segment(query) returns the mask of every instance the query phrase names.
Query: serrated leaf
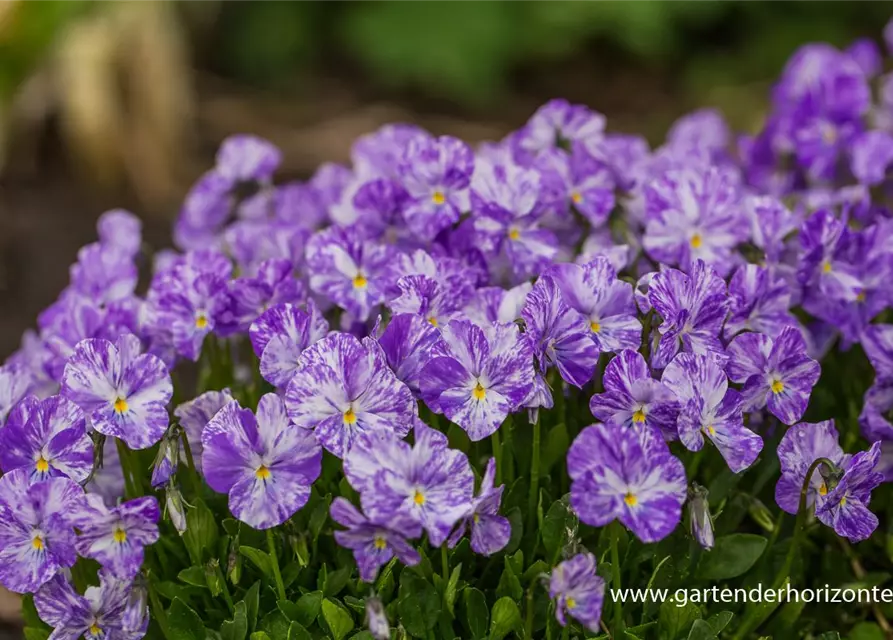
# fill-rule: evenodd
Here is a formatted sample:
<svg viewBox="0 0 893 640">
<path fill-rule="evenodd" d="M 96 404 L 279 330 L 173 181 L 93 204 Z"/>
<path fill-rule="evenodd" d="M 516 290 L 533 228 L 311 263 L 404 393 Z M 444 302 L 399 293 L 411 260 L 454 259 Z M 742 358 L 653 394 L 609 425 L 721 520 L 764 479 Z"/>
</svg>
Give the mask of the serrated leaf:
<svg viewBox="0 0 893 640">
<path fill-rule="evenodd" d="M 198 614 L 181 600 L 178 598 L 174 598 L 168 612 L 168 622 L 171 632 L 175 633 L 178 640 L 205 640 L 207 632 Z"/>
<path fill-rule="evenodd" d="M 271 558 L 267 552 L 252 547 L 244 546 L 239 546 L 239 553 L 252 562 L 261 572 L 264 576 L 272 576 L 273 572 Z"/>
<path fill-rule="evenodd" d="M 506 637 L 509 633 L 520 629 L 522 622 L 520 612 L 515 601 L 508 597 L 502 597 L 494 605 L 491 614 L 491 619 L 489 640 L 501 640 Z"/>
<path fill-rule="evenodd" d="M 303 595 L 296 603 L 295 616 L 293 619 L 300 623 L 306 627 L 310 627 L 319 615 L 324 594 L 320 591 L 315 591 Z"/>
<path fill-rule="evenodd" d="M 758 535 L 741 533 L 724 536 L 717 538 L 715 547 L 711 551 L 703 553 L 695 574 L 699 579 L 712 580 L 722 580 L 734 578 L 747 572 L 756 562 L 762 554 L 767 544 L 767 538 Z"/>
<path fill-rule="evenodd" d="M 465 608 L 465 617 L 467 626 L 474 640 L 479 640 L 486 637 L 489 625 L 489 621 L 490 615 L 485 596 L 481 591 L 475 588 L 466 588 L 463 593 Z"/>
<path fill-rule="evenodd" d="M 352 616 L 329 599 L 327 598 L 322 601 L 321 610 L 322 617 L 335 640 L 343 640 L 354 627 Z"/>
<path fill-rule="evenodd" d="M 193 508 L 187 510 L 186 515 L 187 528 L 183 535 L 183 540 L 194 563 L 201 563 L 210 556 L 212 550 L 216 548 L 219 532 L 216 519 L 213 513 L 201 499 L 196 499 Z"/>
</svg>

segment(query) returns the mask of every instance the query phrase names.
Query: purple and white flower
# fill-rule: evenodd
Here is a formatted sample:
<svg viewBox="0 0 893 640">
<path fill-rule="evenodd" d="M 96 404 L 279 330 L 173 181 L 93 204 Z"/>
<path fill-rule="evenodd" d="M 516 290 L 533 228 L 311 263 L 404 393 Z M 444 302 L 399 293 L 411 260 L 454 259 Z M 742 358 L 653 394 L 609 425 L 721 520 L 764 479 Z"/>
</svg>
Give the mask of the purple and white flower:
<svg viewBox="0 0 893 640">
<path fill-rule="evenodd" d="M 592 632 L 598 632 L 605 591 L 605 582 L 596 572 L 596 557 L 591 553 L 580 553 L 561 563 L 553 569 L 549 578 L 549 596 L 555 603 L 555 615 L 562 627 L 567 626 L 567 615 L 577 620 Z"/>
<path fill-rule="evenodd" d="M 284 388 L 297 371 L 301 355 L 306 348 L 322 339 L 328 334 L 329 326 L 325 318 L 312 300 L 308 300 L 304 309 L 289 303 L 277 304 L 266 311 L 251 324 L 249 335 L 255 353 L 260 359 L 260 371 L 265 380 L 277 387 Z"/>
<path fill-rule="evenodd" d="M 470 514 L 463 518 L 448 540 L 449 547 L 455 547 L 464 536 L 466 531 L 470 527 L 470 546 L 475 553 L 489 556 L 501 550 L 508 544 L 511 534 L 511 525 L 508 519 L 498 513 L 505 485 L 495 487 L 496 461 L 492 457 L 487 464 L 478 495 L 472 499 Z"/>
</svg>

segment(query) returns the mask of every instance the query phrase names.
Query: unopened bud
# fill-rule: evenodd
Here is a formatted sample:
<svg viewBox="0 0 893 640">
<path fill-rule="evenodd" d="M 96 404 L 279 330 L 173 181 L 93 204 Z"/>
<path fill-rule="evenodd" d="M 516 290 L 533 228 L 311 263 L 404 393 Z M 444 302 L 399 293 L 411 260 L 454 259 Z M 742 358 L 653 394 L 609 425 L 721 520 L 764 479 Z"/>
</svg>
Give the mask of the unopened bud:
<svg viewBox="0 0 893 640">
<path fill-rule="evenodd" d="M 715 542 L 712 518 L 709 510 L 708 493 L 706 489 L 698 484 L 693 482 L 689 490 L 689 506 L 690 528 L 691 534 L 702 547 L 709 550 L 713 548 Z"/>
<path fill-rule="evenodd" d="M 366 624 L 370 633 L 375 640 L 388 640 L 390 636 L 390 628 L 383 604 L 378 597 L 374 596 L 366 599 Z"/>
<path fill-rule="evenodd" d="M 170 484 L 166 490 L 166 512 L 172 523 L 178 532 L 182 535 L 186 530 L 187 526 L 182 496 L 177 488 Z"/>
</svg>

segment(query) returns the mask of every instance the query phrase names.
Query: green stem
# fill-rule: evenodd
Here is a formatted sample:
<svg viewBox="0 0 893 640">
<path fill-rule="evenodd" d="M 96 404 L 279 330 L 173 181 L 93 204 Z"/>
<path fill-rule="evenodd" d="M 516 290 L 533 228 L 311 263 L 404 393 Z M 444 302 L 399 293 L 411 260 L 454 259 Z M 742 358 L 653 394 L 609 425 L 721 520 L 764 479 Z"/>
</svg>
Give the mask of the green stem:
<svg viewBox="0 0 893 640">
<path fill-rule="evenodd" d="M 190 471 L 190 480 L 193 490 L 193 499 L 201 495 L 201 480 L 199 476 L 192 451 L 185 430 L 181 430 L 181 442 L 182 440 L 184 454 Z"/>
<path fill-rule="evenodd" d="M 125 494 L 128 499 L 132 499 L 139 496 L 134 480 L 133 474 L 132 461 L 130 457 L 130 451 L 124 442 L 120 439 L 116 439 L 116 445 L 123 474 L 125 483 Z"/>
<path fill-rule="evenodd" d="M 528 528 L 533 531 L 534 529 L 539 492 L 540 454 L 541 433 L 540 416 L 538 415 L 533 427 L 531 458 L 530 483 L 530 487 L 528 499 Z"/>
<path fill-rule="evenodd" d="M 498 428 L 491 436 L 493 455 L 496 460 L 496 477 L 495 482 L 497 486 L 502 484 L 503 471 L 502 452 Z"/>
<path fill-rule="evenodd" d="M 164 637 L 169 640 L 172 640 L 173 637 L 170 632 L 168 617 L 166 612 L 158 596 L 153 583 L 153 578 L 150 576 L 147 587 L 153 616 L 156 619 Z"/>
<path fill-rule="evenodd" d="M 621 525 L 617 522 L 614 522 L 611 538 L 611 546 L 612 568 L 613 576 L 611 588 L 615 593 L 619 593 L 621 588 L 621 576 L 619 550 L 619 534 Z M 613 605 L 614 619 L 613 637 L 620 638 L 623 630 L 623 620 L 622 601 L 616 600 Z"/>
<path fill-rule="evenodd" d="M 525 617 L 525 638 L 532 638 L 534 618 L 534 591 L 539 578 L 537 575 L 531 582 L 528 588 L 526 596 Z"/>
<path fill-rule="evenodd" d="M 215 573 L 221 587 L 224 598 L 231 615 L 234 613 L 234 603 L 225 577 L 219 564 L 215 561 L 214 565 Z"/>
<path fill-rule="evenodd" d="M 513 434 L 514 422 L 511 413 L 506 419 L 501 427 L 505 432 L 505 436 L 502 443 L 503 452 L 502 460 L 504 461 L 505 469 L 503 476 L 503 480 L 509 485 L 515 480 L 514 458 L 511 450 L 511 446 Z"/>
<path fill-rule="evenodd" d="M 283 580 L 280 571 L 276 546 L 272 528 L 267 529 L 267 538 L 268 548 L 278 592 L 280 601 L 284 601 L 287 599 Z"/>
<path fill-rule="evenodd" d="M 570 628 L 569 624 L 566 624 L 562 629 L 561 640 L 569 640 Z"/>
<path fill-rule="evenodd" d="M 450 572 L 448 554 L 447 545 L 445 541 L 441 546 L 441 552 L 442 572 L 445 585 L 449 582 L 450 576 Z"/>
</svg>

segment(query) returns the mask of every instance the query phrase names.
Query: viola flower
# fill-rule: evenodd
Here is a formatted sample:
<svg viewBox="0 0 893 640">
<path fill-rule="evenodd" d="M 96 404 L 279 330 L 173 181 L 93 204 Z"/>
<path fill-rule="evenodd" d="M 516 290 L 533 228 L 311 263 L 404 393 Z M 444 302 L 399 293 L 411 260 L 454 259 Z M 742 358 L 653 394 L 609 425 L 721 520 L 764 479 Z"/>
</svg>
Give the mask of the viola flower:
<svg viewBox="0 0 893 640">
<path fill-rule="evenodd" d="M 893 135 L 886 131 L 874 130 L 863 132 L 853 142 L 850 149 L 852 173 L 860 183 L 870 186 L 877 186 L 886 180 L 888 169 L 893 161 Z"/>
<path fill-rule="evenodd" d="M 765 334 L 753 333 L 740 334 L 729 346 L 727 372 L 731 380 L 744 385 L 742 391 L 746 411 L 760 410 L 768 404 L 769 411 L 784 423 L 790 425 L 798 421 L 806 411 L 811 391 L 821 375 L 821 366 L 807 354 L 807 345 L 799 329 L 788 326 L 774 340 Z"/>
<path fill-rule="evenodd" d="M 857 122 L 846 120 L 841 121 L 822 115 L 800 122 L 793 133 L 794 153 L 798 164 L 813 182 L 833 181 L 837 173 L 840 159 L 852 145 L 853 141 L 861 131 L 861 127 Z"/>
<path fill-rule="evenodd" d="M 673 266 L 689 271 L 697 260 L 702 260 L 722 273 L 727 273 L 736 261 L 734 248 L 746 238 L 747 225 L 740 214 L 738 187 L 729 169 L 712 166 L 705 170 L 689 169 L 673 170 L 650 182 L 645 189 L 648 220 L 642 245 L 653 260 Z"/>
<path fill-rule="evenodd" d="M 477 290 L 465 309 L 466 318 L 484 328 L 492 323 L 507 323 L 514 322 L 522 318 L 522 312 L 529 294 L 533 288 L 533 284 L 526 282 L 507 290 L 500 287 L 482 287 Z"/>
<path fill-rule="evenodd" d="M 667 134 L 667 145 L 679 149 L 702 149 L 710 152 L 712 156 L 719 158 L 729 146 L 732 136 L 728 125 L 720 112 L 714 109 L 701 109 L 685 115 L 676 120 Z"/>
<path fill-rule="evenodd" d="M 674 392 L 680 404 L 680 411 L 677 423 L 678 435 L 683 445 L 689 450 L 698 451 L 703 447 L 705 435 L 716 446 L 732 471 L 738 473 L 754 463 L 763 446 L 762 438 L 744 426 L 742 416 L 742 400 L 740 392 L 729 388 L 728 379 L 720 366 L 711 357 L 692 354 L 680 354 L 665 368 L 661 381 Z"/>
<path fill-rule="evenodd" d="M 339 545 L 352 550 L 357 563 L 361 580 L 370 584 L 374 582 L 380 567 L 386 564 L 395 556 L 406 566 L 415 566 L 422 560 L 417 550 L 406 540 L 421 534 L 421 527 L 412 519 L 405 515 L 396 514 L 379 523 L 372 521 L 365 516 L 343 497 L 336 497 L 330 508 L 330 514 L 333 520 L 340 525 L 346 527 L 347 531 L 337 530 L 333 534 Z"/>
<path fill-rule="evenodd" d="M 374 342 L 368 338 L 362 342 L 352 335 L 343 333 L 334 333 L 307 348 L 301 356 L 298 368 L 287 387 L 285 397 L 289 418 L 298 426 L 313 430 L 321 445 L 335 455 L 343 458 L 359 434 L 371 431 L 393 432 L 402 437 L 407 434 L 416 416 L 417 406 L 409 388 L 400 381 L 388 367 L 384 355 Z"/>
<path fill-rule="evenodd" d="M 78 262 L 70 267 L 71 290 L 82 296 L 91 300 L 94 305 L 100 306 L 133 296 L 138 278 L 138 272 L 132 255 L 113 245 L 105 245 L 98 242 L 82 247 L 78 253 Z"/>
<path fill-rule="evenodd" d="M 549 178 L 549 186 L 557 195 L 556 202 L 558 216 L 568 216 L 572 207 L 577 211 L 595 228 L 604 225 L 615 205 L 614 179 L 609 168 L 605 163 L 593 156 L 584 144 L 578 142 L 572 145 L 569 153 L 561 149 L 553 149 L 543 152 L 536 166 L 542 168 Z"/>
<path fill-rule="evenodd" d="M 557 264 L 548 272 L 554 279 L 568 305 L 583 316 L 585 328 L 589 329 L 591 338 L 599 350 L 617 352 L 626 348 L 638 348 L 641 343 L 642 326 L 636 316 L 636 309 L 631 285 L 617 279 L 615 270 L 607 258 L 600 257 L 583 266 L 570 263 Z"/>
<path fill-rule="evenodd" d="M 591 332 L 585 317 L 566 303 L 554 278 L 548 273 L 539 278 L 528 296 L 521 315 L 525 323 L 526 335 L 532 346 L 539 370 L 543 372 L 550 366 L 555 366 L 564 380 L 580 388 L 592 378 L 600 356 L 598 347 L 591 337 Z"/>
<path fill-rule="evenodd" d="M 676 423 L 679 407 L 674 393 L 660 381 L 653 379 L 644 357 L 636 351 L 624 350 L 608 363 L 604 371 L 603 382 L 604 392 L 593 395 L 590 401 L 590 409 L 593 415 L 603 422 L 619 425 L 628 428 L 656 429 L 667 441 L 676 439 Z"/>
<path fill-rule="evenodd" d="M 5 473 L 20 468 L 28 470 L 32 483 L 54 477 L 67 477 L 79 483 L 87 480 L 93 468 L 93 441 L 87 434 L 84 414 L 77 405 L 60 396 L 53 396 L 44 400 L 29 396 L 16 406 L 10 415 L 6 427 L 0 430 L 0 465 Z"/>
<path fill-rule="evenodd" d="M 169 372 L 161 360 L 150 354 L 142 354 L 140 341 L 134 335 L 123 335 L 114 343 L 99 339 L 83 340 L 77 347 L 64 372 L 61 393 L 88 413 L 92 428 L 105 435 L 122 439 L 131 449 L 144 449 L 156 443 L 163 435 L 169 424 L 166 406 L 172 396 L 173 389 Z"/>
<path fill-rule="evenodd" d="M 431 323 L 418 314 L 399 314 L 392 317 L 378 341 L 389 366 L 399 380 L 409 388 L 415 397 L 420 397 L 420 381 L 423 368 L 431 358 L 437 346 L 442 340 L 440 333 Z"/>
<path fill-rule="evenodd" d="M 142 224 L 139 218 L 132 213 L 123 209 L 114 209 L 101 214 L 97 222 L 96 228 L 100 243 L 105 246 L 112 246 L 128 256 L 133 257 L 139 253 L 142 242 Z"/>
<path fill-rule="evenodd" d="M 508 415 L 522 406 L 532 391 L 534 374 L 531 346 L 514 324 L 494 324 L 484 329 L 466 320 L 454 320 L 442 329 L 443 346 L 424 367 L 421 379 L 422 398 L 431 410 L 445 415 L 453 422 L 465 429 L 472 441 L 479 441 L 496 431 Z"/>
<path fill-rule="evenodd" d="M 363 510 L 374 523 L 402 522 L 402 518 L 408 518 L 426 531 L 431 545 L 437 547 L 444 543 L 459 520 L 468 515 L 473 503 L 474 475 L 467 458 L 461 451 L 450 449 L 445 435 L 417 421 L 414 431 L 415 444 L 411 446 L 392 432 L 383 431 L 361 434 L 356 446 L 352 448 L 345 459 L 345 474 L 352 487 L 360 493 Z M 402 528 L 408 537 L 416 537 L 418 530 Z"/>
<path fill-rule="evenodd" d="M 797 278 L 806 289 L 805 307 L 821 306 L 824 298 L 840 299 L 852 302 L 857 299 L 862 288 L 862 284 L 856 274 L 856 269 L 848 260 L 848 247 L 852 241 L 853 233 L 843 221 L 837 219 L 830 210 L 822 210 L 816 212 L 805 220 L 800 228 L 799 239 L 801 248 Z"/>
<path fill-rule="evenodd" d="M 487 464 L 478 495 L 472 499 L 470 513 L 460 521 L 458 526 L 449 537 L 448 544 L 450 548 L 455 547 L 464 536 L 467 528 L 471 530 L 470 543 L 472 550 L 476 553 L 487 556 L 491 555 L 501 550 L 508 544 L 511 534 L 511 525 L 508 519 L 498 514 L 505 486 L 495 487 L 496 460 L 491 458 Z"/>
<path fill-rule="evenodd" d="M 125 491 L 124 475 L 115 438 L 107 438 L 103 446 L 102 453 L 103 466 L 95 470 L 94 474 L 85 487 L 86 493 L 99 495 L 107 506 L 113 507 L 124 497 Z"/>
<path fill-rule="evenodd" d="M 388 275 L 391 251 L 388 247 L 363 238 L 356 228 L 331 227 L 312 236 L 307 245 L 307 266 L 312 290 L 328 298 L 360 321 L 365 321 L 373 308 L 384 301 L 390 285 Z"/>
<path fill-rule="evenodd" d="M 322 452 L 310 431 L 289 422 L 284 403 L 277 395 L 270 393 L 260 399 L 256 415 L 233 400 L 216 413 L 202 432 L 203 455 L 203 472 L 208 485 L 217 492 L 229 494 L 229 509 L 236 518 L 257 529 L 267 529 L 283 523 L 296 513 L 309 499 L 311 486 L 320 475 Z"/>
<path fill-rule="evenodd" d="M 242 274 L 247 278 L 259 278 L 265 262 L 271 260 L 284 260 L 290 262 L 295 269 L 303 264 L 305 248 L 312 231 L 301 225 L 276 219 L 263 218 L 255 220 L 239 220 L 228 226 L 224 231 L 222 244 L 237 263 Z M 261 286 L 275 284 L 274 280 L 265 275 Z"/>
<path fill-rule="evenodd" d="M 112 575 L 121 580 L 133 580 L 139 572 L 143 563 L 145 547 L 155 543 L 159 536 L 157 523 L 160 516 L 158 503 L 153 496 L 140 497 L 111 508 L 106 507 L 100 496 L 88 494 L 80 507 L 73 513 L 72 522 L 80 531 L 76 544 L 77 554 L 95 560 Z"/>
<path fill-rule="evenodd" d="M 70 479 L 58 477 L 31 483 L 30 470 L 17 469 L 0 476 L 0 584 L 17 593 L 32 593 L 52 578 L 60 569 L 73 566 L 76 562 L 75 535 L 70 519 L 72 512 L 82 500 L 83 490 Z"/>
<path fill-rule="evenodd" d="M 0 367 L 0 427 L 4 424 L 8 415 L 12 410 L 29 392 L 32 385 L 32 379 L 25 367 L 19 364 L 7 364 Z"/>
<path fill-rule="evenodd" d="M 685 470 L 681 462 L 670 454 L 668 447 L 654 431 L 627 429 L 615 424 L 597 424 L 583 429 L 571 445 L 567 458 L 568 472 L 572 481 L 571 490 L 571 505 L 582 521 L 593 526 L 603 526 L 617 519 L 633 532 L 644 543 L 656 542 L 668 536 L 681 521 L 681 510 L 687 494 Z"/>
<path fill-rule="evenodd" d="M 773 276 L 769 270 L 753 264 L 746 264 L 736 269 L 729 282 L 729 292 L 730 298 L 729 315 L 724 327 L 724 338 L 729 339 L 743 331 L 753 331 L 765 334 L 770 337 L 775 337 L 787 326 L 797 326 L 797 321 L 789 310 L 792 306 L 789 286 L 781 279 Z"/>
<path fill-rule="evenodd" d="M 764 252 L 769 263 L 778 263 L 785 249 L 785 239 L 796 231 L 799 223 L 797 218 L 777 197 L 765 195 L 744 197 L 743 204 L 745 211 L 750 222 L 751 232 L 751 238 L 754 244 Z"/>
<path fill-rule="evenodd" d="M 722 359 L 724 349 L 719 337 L 728 306 L 726 284 L 713 269 L 701 261 L 696 261 L 689 275 L 675 269 L 667 269 L 655 275 L 648 285 L 648 302 L 664 321 L 659 328 L 660 340 L 653 357 L 653 366 L 657 369 L 665 368 L 680 350 L 700 355 L 714 354 Z"/>
<path fill-rule="evenodd" d="M 327 336 L 329 329 L 328 323 L 317 306 L 309 299 L 304 310 L 293 304 L 277 304 L 266 311 L 251 324 L 249 335 L 255 354 L 260 357 L 260 371 L 265 380 L 276 387 L 285 387 L 297 371 L 302 351 Z"/>
<path fill-rule="evenodd" d="M 596 572 L 596 557 L 591 553 L 580 553 L 556 566 L 549 577 L 549 596 L 555 603 L 555 616 L 563 628 L 567 623 L 567 615 L 571 616 L 592 632 L 598 632 L 601 617 L 605 588 L 604 580 Z"/>
<path fill-rule="evenodd" d="M 177 406 L 173 412 L 186 434 L 197 470 L 201 473 L 202 467 L 202 432 L 204 428 L 217 412 L 233 399 L 228 388 L 221 391 L 211 390 L 204 393 L 191 400 Z"/>
<path fill-rule="evenodd" d="M 396 181 L 386 178 L 377 178 L 362 184 L 353 196 L 352 203 L 357 219 L 352 223 L 363 229 L 368 236 L 400 245 L 414 243 L 402 213 L 409 197 L 404 188 Z"/>
<path fill-rule="evenodd" d="M 862 335 L 862 345 L 868 358 L 875 370 L 877 380 L 882 381 L 893 380 L 893 325 L 887 324 L 871 325 Z"/>
<path fill-rule="evenodd" d="M 426 135 L 416 135 L 409 140 L 398 166 L 399 180 L 409 197 L 402 213 L 410 229 L 422 240 L 431 240 L 439 233 L 457 222 L 462 214 L 469 210 L 468 189 L 474 169 L 475 160 L 473 150 L 459 139 L 448 136 L 436 138 Z"/>
<path fill-rule="evenodd" d="M 83 596 L 78 594 L 64 576 L 57 575 L 43 586 L 34 596 L 34 604 L 41 619 L 55 629 L 51 635 L 54 639 L 65 640 L 84 637 L 88 640 L 137 640 L 145 636 L 149 620 L 148 610 L 141 598 L 133 596 L 135 588 L 131 582 L 100 572 L 99 577 L 100 585 L 88 587 Z"/>
<path fill-rule="evenodd" d="M 365 623 L 370 634 L 374 640 L 389 640 L 390 636 L 390 627 L 384 606 L 379 598 L 374 596 L 366 599 L 365 611 Z"/>
<path fill-rule="evenodd" d="M 394 314 L 414 314 L 419 315 L 432 325 L 436 327 L 447 323 L 454 318 L 462 316 L 462 310 L 475 292 L 466 281 L 455 282 L 443 281 L 424 275 L 408 275 L 400 278 L 396 283 L 401 294 L 389 302 L 387 306 Z"/>
<path fill-rule="evenodd" d="M 603 139 L 606 120 L 604 116 L 583 105 L 573 105 L 562 99 L 553 99 L 542 106 L 533 114 L 526 124 L 513 138 L 516 154 L 523 161 L 533 159 L 543 151 L 575 142 L 580 142 L 590 149 L 595 150 Z"/>
<path fill-rule="evenodd" d="M 893 414 L 893 379 L 877 380 L 865 395 L 863 408 L 859 418 L 859 422 L 862 434 L 870 442 L 880 441 L 881 445 L 881 455 L 875 471 L 883 474 L 886 482 L 893 481 L 893 426 L 890 419 Z"/>
<path fill-rule="evenodd" d="M 305 286 L 293 276 L 293 264 L 287 259 L 270 259 L 261 263 L 256 276 L 237 278 L 228 284 L 228 309 L 222 314 L 220 332 L 224 335 L 237 332 L 245 332 L 254 321 L 269 308 L 281 303 L 298 303 L 306 298 Z"/>
<path fill-rule="evenodd" d="M 853 455 L 845 466 L 843 475 L 835 488 L 828 492 L 823 503 L 816 508 L 816 517 L 826 525 L 834 529 L 837 534 L 854 542 L 868 539 L 878 526 L 878 518 L 868 508 L 871 492 L 884 481 L 884 476 L 876 470 L 881 454 L 881 442 L 875 442 L 868 451 L 862 451 Z"/>
<path fill-rule="evenodd" d="M 234 185 L 244 182 L 267 182 L 271 180 L 274 173 L 281 163 L 282 155 L 278 148 L 269 142 L 257 136 L 241 134 L 231 136 L 224 140 L 217 152 L 215 171 Z"/>
</svg>

